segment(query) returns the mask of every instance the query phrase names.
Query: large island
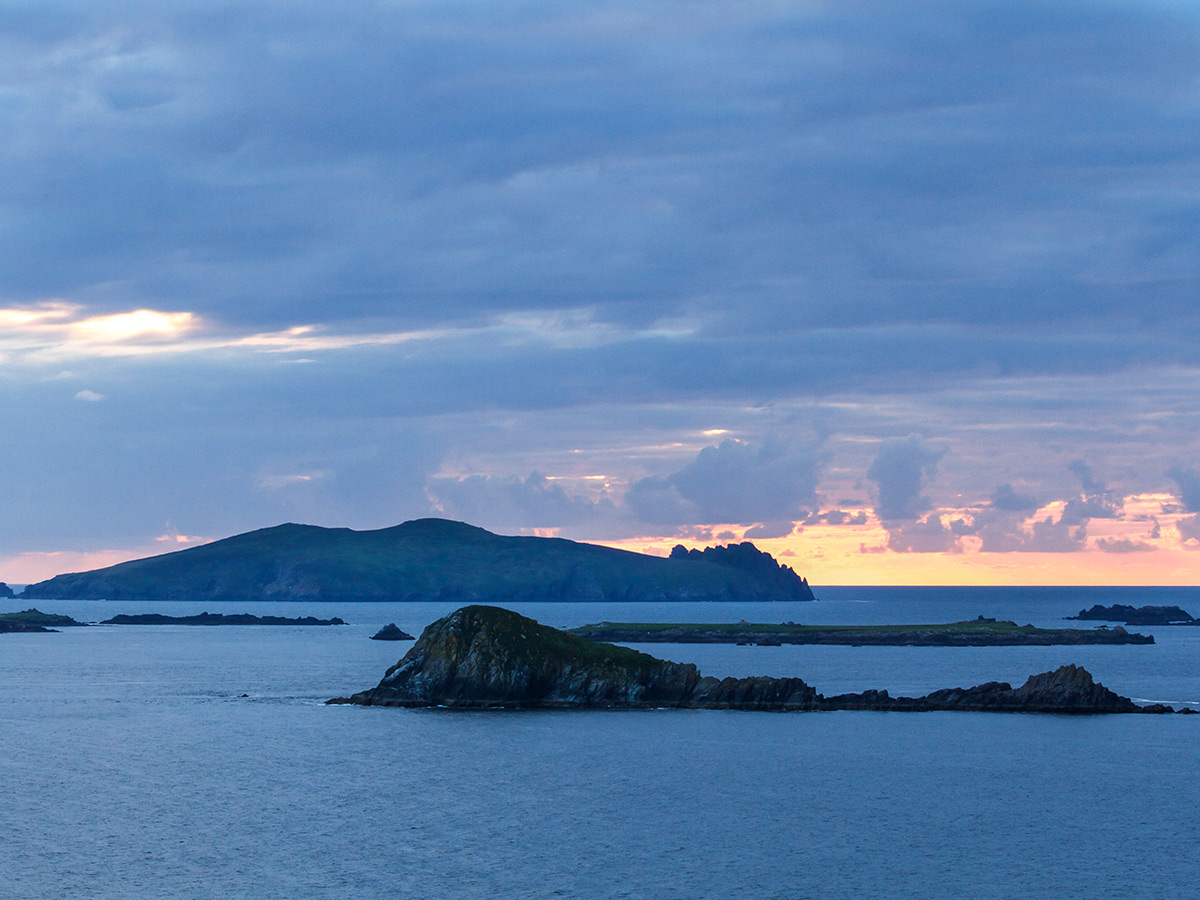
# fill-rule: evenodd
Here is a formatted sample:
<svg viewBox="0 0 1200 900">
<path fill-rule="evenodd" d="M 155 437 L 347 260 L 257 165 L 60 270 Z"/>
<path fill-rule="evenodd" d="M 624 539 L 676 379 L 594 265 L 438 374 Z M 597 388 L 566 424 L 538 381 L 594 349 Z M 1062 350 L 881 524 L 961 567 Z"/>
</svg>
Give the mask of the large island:
<svg viewBox="0 0 1200 900">
<path fill-rule="evenodd" d="M 595 641 L 622 643 L 723 643 L 768 645 L 799 644 L 898 646 L 975 646 L 1122 644 L 1154 644 L 1153 636 L 1131 633 L 1120 627 L 1045 629 L 982 616 L 974 620 L 943 624 L 907 625 L 818 625 L 726 623 L 691 624 L 669 623 L 600 623 L 571 629 L 571 633 Z"/>
<path fill-rule="evenodd" d="M 937 691 L 919 698 L 892 697 L 885 691 L 869 691 L 825 697 L 799 678 L 748 677 L 719 679 L 702 675 L 694 665 L 665 661 L 632 649 L 591 641 L 544 625 L 508 610 L 487 606 L 467 606 L 430 624 L 405 656 L 387 671 L 376 687 L 328 702 L 369 706 L 487 708 L 669 708 L 810 711 L 836 710 L 1057 712 L 1062 713 L 1163 713 L 1175 711 L 1163 705 L 1142 707 L 1095 682 L 1088 671 L 1071 664 L 1030 678 L 1019 689 L 1003 681 Z"/>
<path fill-rule="evenodd" d="M 802 601 L 814 599 L 806 580 L 747 542 L 664 558 L 555 538 L 498 535 L 464 523 L 431 518 L 409 521 L 395 527 L 369 531 L 287 524 L 239 535 L 205 545 L 82 573 L 64 574 L 26 588 L 22 597 L 65 599 L 236 601 L 519 601 Z"/>
</svg>

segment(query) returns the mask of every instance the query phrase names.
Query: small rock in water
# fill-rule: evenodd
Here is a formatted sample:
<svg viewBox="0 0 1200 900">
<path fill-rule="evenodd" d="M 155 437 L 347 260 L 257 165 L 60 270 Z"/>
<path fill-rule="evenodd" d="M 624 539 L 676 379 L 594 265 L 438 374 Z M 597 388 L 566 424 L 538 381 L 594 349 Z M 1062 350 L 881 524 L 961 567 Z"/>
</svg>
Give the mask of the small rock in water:
<svg viewBox="0 0 1200 900">
<path fill-rule="evenodd" d="M 412 640 L 416 639 L 411 635 L 401 629 L 394 623 L 389 623 L 370 638 L 373 640 L 385 640 L 389 641 Z"/>
</svg>

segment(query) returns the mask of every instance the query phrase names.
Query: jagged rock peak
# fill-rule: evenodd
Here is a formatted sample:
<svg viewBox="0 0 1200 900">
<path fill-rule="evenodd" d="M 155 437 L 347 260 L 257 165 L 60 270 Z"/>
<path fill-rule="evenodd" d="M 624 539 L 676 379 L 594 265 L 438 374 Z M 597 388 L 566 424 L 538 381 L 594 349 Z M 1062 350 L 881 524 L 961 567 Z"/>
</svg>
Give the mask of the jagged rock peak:
<svg viewBox="0 0 1200 900">
<path fill-rule="evenodd" d="M 1031 709 L 1057 710 L 1066 707 L 1074 707 L 1085 710 L 1114 711 L 1137 710 L 1136 705 L 1130 700 L 1117 694 L 1095 681 L 1092 675 L 1082 667 L 1070 663 L 1052 671 L 1030 676 L 1023 686 L 1013 691 L 1013 698 L 1016 703 Z"/>
<path fill-rule="evenodd" d="M 801 577 L 789 566 L 778 563 L 771 554 L 759 549 L 750 541 L 689 550 L 681 544 L 675 546 L 669 555 L 669 559 L 703 561 L 752 574 L 767 582 L 789 589 L 796 595 L 795 599 L 814 600 L 806 578 Z"/>
</svg>

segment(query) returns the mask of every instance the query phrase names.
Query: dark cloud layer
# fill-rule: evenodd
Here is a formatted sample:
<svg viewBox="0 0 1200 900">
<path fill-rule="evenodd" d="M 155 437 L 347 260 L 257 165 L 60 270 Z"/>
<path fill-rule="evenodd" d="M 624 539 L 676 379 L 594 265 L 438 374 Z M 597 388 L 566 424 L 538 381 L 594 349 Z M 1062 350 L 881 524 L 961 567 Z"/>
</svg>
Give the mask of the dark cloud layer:
<svg viewBox="0 0 1200 900">
<path fill-rule="evenodd" d="M 1122 516 L 1124 494 L 1176 487 L 1189 512 L 1200 511 L 1200 455 L 1196 373 L 1200 363 L 1200 197 L 1197 157 L 1200 14 L 1185 5 L 1136 3 L 931 2 L 785 5 L 702 0 L 686 10 L 667 2 L 320 4 L 67 1 L 0 8 L 0 310 L 58 301 L 91 316 L 146 308 L 194 313 L 198 335 L 223 344 L 125 356 L 68 332 L 31 350 L 0 315 L 0 427 L 21 439 L 5 450 L 3 537 L 14 547 L 115 540 L 175 525 L 194 533 L 228 533 L 290 517 L 367 527 L 439 510 L 512 528 L 569 527 L 610 535 L 657 526 L 753 525 L 760 537 L 786 533 L 795 521 L 861 525 L 861 518 L 819 508 L 819 497 L 874 493 L 894 550 L 955 550 L 973 530 L 987 550 L 1079 549 L 1091 519 Z M 576 450 L 602 458 L 618 489 L 600 501 L 562 486 L 552 466 Z M 312 324 L 315 334 L 364 344 L 274 345 L 262 337 Z M 1054 500 L 1069 501 L 1061 517 L 1021 528 L 1026 515 Z M 977 508 L 977 519 L 945 525 L 932 508 Z M 482 474 L 437 480 L 439 470 Z"/>
<path fill-rule="evenodd" d="M 907 3 L 902 15 L 882 1 L 843 11 L 704 2 L 690 12 L 685 28 L 671 4 L 534 4 L 512 9 L 475 3 L 337 7 L 265 4 L 221 9 L 190 3 L 51 4 L 6 14 L 7 132 L 21 136 L 2 156 L 11 221 L 1 253 L 22 264 L 6 266 L 9 297 L 78 296 L 103 304 L 163 301 L 229 319 L 290 325 L 298 320 L 383 317 L 416 324 L 515 309 L 597 307 L 603 317 L 634 324 L 681 313 L 704 315 L 722 335 L 884 328 L 951 349 L 938 330 L 964 327 L 975 340 L 1007 347 L 997 366 L 1034 371 L 1051 361 L 1017 345 L 1028 323 L 1061 322 L 1057 365 L 1104 368 L 1147 350 L 1140 337 L 1155 334 L 1158 352 L 1196 358 L 1181 339 L 1195 334 L 1195 207 L 1178 185 L 1192 156 L 1196 112 L 1175 89 L 1200 71 L 1196 22 L 1186 14 L 1140 4 L 1073 5 L 1053 11 L 1034 3 Z"/>
</svg>

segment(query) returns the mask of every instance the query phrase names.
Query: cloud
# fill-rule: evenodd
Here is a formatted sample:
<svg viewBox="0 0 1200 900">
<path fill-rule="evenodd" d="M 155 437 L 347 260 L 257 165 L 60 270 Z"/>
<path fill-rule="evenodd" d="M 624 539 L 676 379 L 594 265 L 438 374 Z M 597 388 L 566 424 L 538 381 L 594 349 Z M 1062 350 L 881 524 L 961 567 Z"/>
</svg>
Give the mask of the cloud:
<svg viewBox="0 0 1200 900">
<path fill-rule="evenodd" d="M 981 551 L 1001 553 L 1022 552 L 1051 552 L 1056 553 L 1075 552 L 1084 549 L 1086 540 L 1086 525 L 1076 525 L 1061 520 L 1056 521 L 1050 516 L 1025 524 L 1017 525 L 1010 521 L 994 520 L 983 523 L 977 529 L 977 536 L 982 540 Z"/>
<path fill-rule="evenodd" d="M 1008 482 L 997 487 L 991 498 L 991 506 L 996 509 L 1007 511 L 1032 511 L 1037 509 L 1040 505 L 1036 499 L 1030 495 L 1018 494 Z"/>
<path fill-rule="evenodd" d="M 1081 460 L 1073 460 L 1068 467 L 1081 481 L 1083 492 L 1082 496 L 1070 500 L 1062 513 L 1061 520 L 1068 525 L 1086 524 L 1090 518 L 1118 518 L 1121 512 L 1122 498 L 1113 496 L 1104 483 L 1095 479 L 1091 468 Z"/>
<path fill-rule="evenodd" d="M 585 523 L 596 526 L 604 520 L 616 519 L 617 511 L 611 500 L 605 497 L 595 500 L 567 495 L 561 484 L 535 471 L 525 478 L 476 475 L 459 478 L 435 478 L 429 481 L 429 489 L 443 513 L 450 517 L 489 527 L 517 531 L 538 528 L 557 528 Z"/>
<path fill-rule="evenodd" d="M 1095 541 L 1095 546 L 1102 551 L 1110 553 L 1125 553 L 1152 551 L 1158 548 L 1146 542 L 1123 538 L 1100 538 Z"/>
<path fill-rule="evenodd" d="M 795 530 L 794 522 L 790 520 L 776 522 L 768 522 L 753 527 L 747 530 L 744 535 L 744 540 L 773 539 L 778 539 L 790 536 Z"/>
<path fill-rule="evenodd" d="M 776 523 L 803 520 L 816 503 L 816 490 L 821 456 L 813 450 L 797 448 L 777 437 L 768 437 L 760 445 L 731 439 L 702 449 L 693 461 L 671 475 L 644 478 L 632 484 L 624 501 L 643 522 L 658 524 L 741 523 Z M 768 526 L 768 531 L 777 531 L 778 527 Z"/>
<path fill-rule="evenodd" d="M 815 512 L 811 514 L 803 522 L 807 525 L 813 525 L 823 523 L 835 526 L 846 525 L 865 525 L 868 520 L 866 513 L 861 510 L 853 514 L 845 510 L 835 509 L 821 513 Z"/>
<path fill-rule="evenodd" d="M 74 395 L 74 399 L 78 401 L 91 402 L 99 402 L 106 399 L 105 395 L 89 390 L 85 389 L 78 392 Z"/>
<path fill-rule="evenodd" d="M 1103 483 L 1095 479 L 1092 469 L 1082 459 L 1077 459 L 1070 462 L 1068 466 L 1069 470 L 1078 477 L 1081 482 L 1084 494 L 1093 494 L 1104 493 L 1106 489 Z"/>
<path fill-rule="evenodd" d="M 1200 514 L 1179 519 L 1176 523 L 1176 527 L 1180 535 L 1181 542 L 1200 541 Z"/>
<path fill-rule="evenodd" d="M 931 515 L 924 519 L 913 522 L 898 522 L 890 523 L 889 534 L 887 545 L 892 551 L 902 553 L 912 553 L 961 552 L 961 546 L 955 529 L 945 527 L 938 516 Z"/>
<path fill-rule="evenodd" d="M 1176 465 L 1167 470 L 1165 474 L 1178 484 L 1180 491 L 1180 498 L 1188 512 L 1200 512 L 1200 473 L 1193 467 Z"/>
<path fill-rule="evenodd" d="M 929 499 L 920 495 L 926 480 L 933 477 L 938 463 L 947 451 L 946 447 L 929 444 L 914 434 L 904 438 L 888 438 L 881 443 L 877 456 L 867 471 L 867 477 L 877 484 L 876 513 L 883 521 L 916 519 L 931 506 Z"/>
</svg>

